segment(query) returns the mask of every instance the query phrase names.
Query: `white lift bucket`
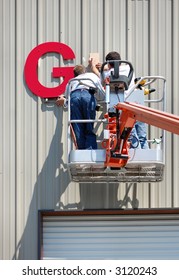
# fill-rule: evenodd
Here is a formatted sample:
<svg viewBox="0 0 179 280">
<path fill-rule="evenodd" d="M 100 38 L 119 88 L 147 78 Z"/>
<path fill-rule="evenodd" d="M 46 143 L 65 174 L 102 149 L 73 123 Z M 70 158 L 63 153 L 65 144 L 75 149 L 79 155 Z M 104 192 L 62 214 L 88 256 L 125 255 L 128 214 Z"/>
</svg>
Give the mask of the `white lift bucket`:
<svg viewBox="0 0 179 280">
<path fill-rule="evenodd" d="M 67 152 L 68 156 L 68 160 L 67 164 L 71 180 L 77 182 L 93 182 L 97 183 L 104 182 L 155 182 L 163 181 L 163 176 L 165 164 L 165 131 L 155 127 L 148 126 L 148 136 L 149 149 L 143 149 L 133 148 L 129 149 L 129 159 L 126 166 L 118 169 L 105 166 L 106 150 L 100 146 L 103 139 L 98 139 L 98 150 L 78 150 L 76 149 L 71 136 L 71 131 L 70 127 L 72 122 L 76 120 L 70 120 L 70 95 L 68 92 L 68 136 L 67 134 L 68 142 L 68 148 Z M 124 91 L 124 100 L 127 101 L 140 103 L 165 112 L 166 81 L 164 77 L 158 76 L 148 76 L 140 78 L 140 80 L 147 80 L 146 84 L 150 89 L 150 86 L 155 87 L 156 91 L 149 95 L 144 96 L 144 90 L 137 90 L 138 83 L 129 91 L 126 97 Z M 106 100 L 100 103 L 103 112 L 101 112 L 102 117 L 95 120 L 91 120 L 89 121 L 103 126 L 101 130 L 105 131 L 106 120 L 103 117 L 109 102 L 109 94 L 106 95 Z M 81 120 L 81 122 L 87 122 L 90 120 Z M 96 131 L 98 137 L 98 130 L 97 132 Z"/>
</svg>

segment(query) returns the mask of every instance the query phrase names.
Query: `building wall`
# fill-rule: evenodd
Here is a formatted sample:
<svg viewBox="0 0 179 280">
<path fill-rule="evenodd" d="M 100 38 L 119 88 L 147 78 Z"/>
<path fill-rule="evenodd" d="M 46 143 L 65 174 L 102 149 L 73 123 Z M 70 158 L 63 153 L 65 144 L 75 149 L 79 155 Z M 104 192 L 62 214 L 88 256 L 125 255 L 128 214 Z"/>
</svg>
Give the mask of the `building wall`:
<svg viewBox="0 0 179 280">
<path fill-rule="evenodd" d="M 37 259 L 37 237 L 38 209 L 52 209 L 119 208 L 122 200 L 124 208 L 132 208 L 137 198 L 140 208 L 148 208 L 179 207 L 179 161 L 178 157 L 179 149 L 179 137 L 167 132 L 166 137 L 167 151 L 164 181 L 160 183 L 145 184 L 141 183 L 130 189 L 127 200 L 123 199 L 129 187 L 125 184 L 79 184 L 71 182 L 66 167 L 66 133 L 67 113 L 52 103 L 45 103 L 38 97 L 32 94 L 25 83 L 23 74 L 25 61 L 31 50 L 41 43 L 50 41 L 61 42 L 70 46 L 75 53 L 76 57 L 74 64 L 82 63 L 87 64 L 89 52 L 99 52 L 102 62 L 106 53 L 112 50 L 119 51 L 124 59 L 131 61 L 135 69 L 136 76 L 153 75 L 165 76 L 167 80 L 167 102 L 166 111 L 179 115 L 178 79 L 179 69 L 179 35 L 178 31 L 179 21 L 179 0 L 30 0 L 0 0 L 0 56 L 1 60 L 0 69 L 1 80 L 0 85 L 0 141 L 1 145 L 0 162 L 0 259 Z M 39 79 L 45 86 L 55 86 L 58 81 L 51 81 L 51 73 L 52 67 L 63 64 L 60 57 L 54 56 L 48 56 L 40 60 L 39 67 Z"/>
</svg>

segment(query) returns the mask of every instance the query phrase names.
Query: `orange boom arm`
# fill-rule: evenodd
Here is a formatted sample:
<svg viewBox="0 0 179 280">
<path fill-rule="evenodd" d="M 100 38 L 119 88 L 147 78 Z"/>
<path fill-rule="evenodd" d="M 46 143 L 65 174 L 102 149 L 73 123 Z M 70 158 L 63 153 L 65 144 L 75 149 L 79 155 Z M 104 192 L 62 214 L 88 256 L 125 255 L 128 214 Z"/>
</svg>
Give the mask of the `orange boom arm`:
<svg viewBox="0 0 179 280">
<path fill-rule="evenodd" d="M 123 111 L 122 114 L 126 116 L 122 118 L 125 119 L 129 113 L 132 118 L 136 120 L 150 124 L 175 134 L 179 134 L 179 116 L 178 116 L 168 113 L 154 109 L 141 105 L 135 103 L 130 103 L 126 102 L 122 103 L 118 103 L 116 107 L 118 109 Z"/>
<path fill-rule="evenodd" d="M 110 118 L 107 113 L 108 123 L 108 128 L 110 135 L 109 140 L 105 141 L 106 155 L 106 160 L 105 165 L 110 167 L 119 168 L 123 167 L 126 165 L 129 158 L 128 154 L 129 144 L 127 141 L 131 131 L 136 121 L 137 120 L 160 128 L 175 134 L 179 134 L 179 117 L 175 115 L 167 113 L 154 109 L 149 108 L 140 104 L 124 102 L 125 103 L 119 103 L 115 106 L 118 112 L 122 110 L 121 114 L 117 114 L 117 117 Z"/>
</svg>

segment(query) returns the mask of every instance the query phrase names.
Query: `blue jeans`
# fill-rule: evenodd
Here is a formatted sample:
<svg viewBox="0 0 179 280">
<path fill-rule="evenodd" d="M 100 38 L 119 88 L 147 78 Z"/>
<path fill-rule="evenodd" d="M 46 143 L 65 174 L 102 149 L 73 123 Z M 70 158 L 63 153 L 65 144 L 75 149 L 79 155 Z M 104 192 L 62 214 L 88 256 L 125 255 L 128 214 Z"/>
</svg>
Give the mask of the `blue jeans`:
<svg viewBox="0 0 179 280">
<path fill-rule="evenodd" d="M 145 149 L 149 149 L 149 145 L 148 144 L 147 139 L 146 124 L 142 122 L 138 121 L 137 121 L 130 134 L 129 140 L 131 143 L 131 148 L 138 148 Z"/>
<path fill-rule="evenodd" d="M 71 91 L 70 98 L 71 116 L 71 120 L 82 120 L 95 119 L 96 115 L 96 110 L 95 112 L 96 104 L 96 100 L 94 96 L 94 94 L 90 94 L 88 90 L 84 89 L 80 89 L 72 92 Z M 94 123 L 74 123 L 72 124 L 75 135 L 78 147 L 78 149 L 97 149 L 96 135 L 95 134 L 93 130 L 94 128 Z"/>
</svg>

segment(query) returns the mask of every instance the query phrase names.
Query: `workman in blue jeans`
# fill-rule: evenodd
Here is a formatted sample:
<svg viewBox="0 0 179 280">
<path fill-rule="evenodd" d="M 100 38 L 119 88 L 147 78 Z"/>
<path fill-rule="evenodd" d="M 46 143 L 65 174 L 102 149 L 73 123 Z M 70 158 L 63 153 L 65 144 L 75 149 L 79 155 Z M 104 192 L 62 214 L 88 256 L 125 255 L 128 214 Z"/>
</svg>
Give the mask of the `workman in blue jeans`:
<svg viewBox="0 0 179 280">
<path fill-rule="evenodd" d="M 82 89 L 77 89 L 71 92 L 70 96 L 71 114 L 71 120 L 75 120 L 92 119 L 94 120 L 96 116 L 96 101 L 94 96 L 94 92 L 90 93 L 88 89 L 84 88 L 80 88 Z M 96 135 L 94 132 L 94 123 L 74 123 L 72 124 L 75 135 L 78 147 L 78 149 L 97 149 Z"/>
<path fill-rule="evenodd" d="M 78 65 L 74 67 L 74 75 L 79 80 L 70 82 L 70 100 L 71 120 L 87 120 L 91 119 L 94 120 L 96 116 L 96 94 L 98 94 L 98 100 L 101 93 L 104 100 L 104 91 L 102 88 L 101 83 L 99 77 L 93 73 L 86 72 L 86 68 L 82 65 Z M 97 149 L 96 135 L 94 131 L 94 123 L 84 122 L 80 123 L 71 123 L 75 134 L 78 149 Z M 65 96 L 59 96 L 56 102 L 57 106 L 62 106 L 66 105 L 67 93 L 66 91 Z M 98 92 L 100 87 L 102 93 Z M 93 82 L 89 81 L 92 80 Z M 95 84 L 94 86 L 93 81 Z"/>
</svg>

